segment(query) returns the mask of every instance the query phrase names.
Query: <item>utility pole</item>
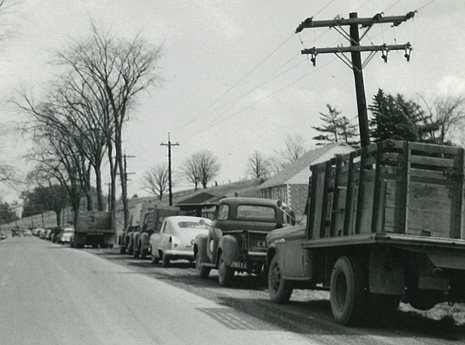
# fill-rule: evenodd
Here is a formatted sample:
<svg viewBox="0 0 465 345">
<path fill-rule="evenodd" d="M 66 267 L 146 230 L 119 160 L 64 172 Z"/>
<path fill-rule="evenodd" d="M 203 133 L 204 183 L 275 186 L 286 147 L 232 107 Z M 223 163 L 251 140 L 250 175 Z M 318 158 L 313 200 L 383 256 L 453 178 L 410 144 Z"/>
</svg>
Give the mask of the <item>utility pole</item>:
<svg viewBox="0 0 465 345">
<path fill-rule="evenodd" d="M 171 169 L 172 171 L 171 164 L 172 160 L 171 155 L 171 148 L 174 146 L 179 146 L 179 142 L 173 143 L 171 142 L 170 137 L 170 132 L 168 132 L 168 143 L 166 144 L 162 142 L 160 145 L 163 146 L 167 146 L 168 148 L 168 174 L 169 182 L 168 180 L 169 186 L 169 205 L 171 206 L 173 205 L 172 194 L 172 174 Z"/>
<path fill-rule="evenodd" d="M 363 69 L 378 51 L 381 51 L 383 60 L 387 63 L 388 52 L 392 50 L 405 50 L 405 57 L 409 62 L 412 46 L 408 43 L 401 45 L 379 45 L 361 46 L 360 41 L 375 24 L 381 24 L 390 23 L 396 26 L 414 17 L 415 13 L 412 11 L 403 16 L 393 16 L 383 17 L 381 13 L 376 14 L 373 18 L 358 18 L 358 14 L 355 12 L 349 14 L 349 19 L 337 17 L 332 20 L 313 21 L 312 17 L 305 20 L 298 26 L 295 32 L 300 33 L 303 29 L 308 28 L 328 27 L 334 29 L 350 42 L 350 46 L 341 46 L 330 48 L 317 48 L 303 49 L 300 53 L 311 55 L 311 60 L 314 66 L 316 65 L 316 58 L 317 54 L 333 53 L 349 67 L 353 70 L 355 83 L 359 124 L 361 145 L 363 147 L 370 144 L 367 108 L 363 76 Z M 369 52 L 367 59 L 362 64 L 361 52 Z M 359 26 L 366 30 L 360 38 Z M 349 26 L 349 34 L 344 30 L 343 26 Z M 351 59 L 345 56 L 344 53 L 350 53 Z"/>
<path fill-rule="evenodd" d="M 108 187 L 107 205 L 107 211 L 110 212 L 112 210 L 111 205 L 112 207 L 111 202 L 111 183 L 105 183 Z"/>
<path fill-rule="evenodd" d="M 127 171 L 127 158 L 135 158 L 135 156 L 128 155 L 124 154 L 123 156 L 124 164 L 124 177 L 126 185 L 127 187 L 127 182 L 131 180 L 129 178 L 128 180 L 128 175 L 132 175 L 136 173 L 133 172 L 129 173 Z"/>
</svg>

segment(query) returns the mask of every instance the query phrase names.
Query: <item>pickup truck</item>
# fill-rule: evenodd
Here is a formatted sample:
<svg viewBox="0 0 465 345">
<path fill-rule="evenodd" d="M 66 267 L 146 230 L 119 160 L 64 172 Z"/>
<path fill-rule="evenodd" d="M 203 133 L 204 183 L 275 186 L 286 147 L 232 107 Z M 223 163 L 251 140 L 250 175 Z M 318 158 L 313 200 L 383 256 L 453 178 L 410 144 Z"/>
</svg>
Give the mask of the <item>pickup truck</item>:
<svg viewBox="0 0 465 345">
<path fill-rule="evenodd" d="M 232 197 L 222 199 L 217 206 L 212 224 L 209 228 L 208 234 L 200 234 L 195 238 L 194 249 L 194 255 L 196 259 L 196 269 L 199 276 L 204 279 L 208 278 L 211 269 L 217 269 L 220 286 L 229 286 L 233 283 L 235 272 L 245 272 L 263 277 L 265 276 L 266 246 L 266 236 L 273 229 L 291 225 L 293 221 L 292 215 L 285 210 L 281 201 L 257 198 Z"/>
<path fill-rule="evenodd" d="M 267 237 L 268 288 L 271 300 L 278 303 L 285 303 L 290 299 L 293 289 L 321 289 L 330 291 L 330 303 L 333 316 L 336 322 L 345 325 L 360 325 L 378 315 L 382 315 L 386 308 L 397 308 L 400 300 L 420 310 L 427 310 L 442 302 L 465 302 L 465 262 L 464 149 L 455 147 L 400 141 L 384 141 L 313 166 L 306 211 L 307 219 L 306 224 L 274 230 Z"/>
</svg>

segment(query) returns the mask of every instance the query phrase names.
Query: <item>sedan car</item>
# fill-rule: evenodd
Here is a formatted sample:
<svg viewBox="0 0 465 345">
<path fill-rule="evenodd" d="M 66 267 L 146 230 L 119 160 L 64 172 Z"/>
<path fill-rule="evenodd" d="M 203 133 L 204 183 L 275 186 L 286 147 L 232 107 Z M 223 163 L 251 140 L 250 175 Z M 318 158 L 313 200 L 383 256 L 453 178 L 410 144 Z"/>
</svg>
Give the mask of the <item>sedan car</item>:
<svg viewBox="0 0 465 345">
<path fill-rule="evenodd" d="M 164 267 L 168 267 L 171 260 L 185 259 L 192 262 L 194 259 L 194 240 L 197 235 L 202 234 L 207 234 L 211 221 L 206 218 L 187 216 L 171 216 L 164 219 L 163 223 L 158 233 L 153 233 L 150 237 L 150 244 L 152 263 L 157 263 L 161 260 Z"/>
<path fill-rule="evenodd" d="M 61 232 L 61 236 L 59 239 L 59 243 L 66 244 L 70 244 L 70 242 L 71 238 L 74 233 L 74 228 L 70 227 L 65 227 L 63 230 L 62 234 Z"/>
</svg>

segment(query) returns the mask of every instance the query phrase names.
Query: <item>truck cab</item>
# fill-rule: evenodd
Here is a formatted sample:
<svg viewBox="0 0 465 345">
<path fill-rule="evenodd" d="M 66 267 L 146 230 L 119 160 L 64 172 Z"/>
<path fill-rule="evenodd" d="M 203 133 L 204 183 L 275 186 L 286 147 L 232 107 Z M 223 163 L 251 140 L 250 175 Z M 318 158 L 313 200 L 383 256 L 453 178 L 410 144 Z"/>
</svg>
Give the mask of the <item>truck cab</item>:
<svg viewBox="0 0 465 345">
<path fill-rule="evenodd" d="M 212 224 L 207 234 L 198 235 L 195 240 L 194 253 L 196 260 L 196 269 L 200 277 L 207 278 L 212 268 L 218 270 L 220 286 L 228 286 L 232 284 L 235 272 L 245 272 L 264 277 L 266 257 L 266 235 L 273 229 L 289 226 L 293 223 L 293 212 L 284 207 L 281 201 L 257 198 L 234 197 L 222 199 L 217 206 Z"/>
</svg>

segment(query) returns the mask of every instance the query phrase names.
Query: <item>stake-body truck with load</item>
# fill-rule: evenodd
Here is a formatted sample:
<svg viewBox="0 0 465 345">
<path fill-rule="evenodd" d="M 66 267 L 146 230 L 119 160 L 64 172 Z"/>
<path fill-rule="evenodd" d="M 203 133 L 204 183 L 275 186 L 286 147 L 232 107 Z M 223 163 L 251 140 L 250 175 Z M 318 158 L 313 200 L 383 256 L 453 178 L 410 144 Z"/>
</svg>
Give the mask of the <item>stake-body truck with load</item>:
<svg viewBox="0 0 465 345">
<path fill-rule="evenodd" d="M 306 224 L 274 230 L 267 237 L 267 256 L 269 293 L 272 300 L 279 303 L 288 302 L 294 288 L 329 290 L 331 309 L 336 322 L 347 325 L 361 324 L 368 317 L 379 314 L 382 308 L 395 307 L 402 301 L 420 310 L 427 310 L 442 302 L 465 302 L 465 234 L 464 183 L 464 149 L 455 147 L 398 141 L 384 141 L 310 167 L 312 174 L 310 181 Z"/>
</svg>

